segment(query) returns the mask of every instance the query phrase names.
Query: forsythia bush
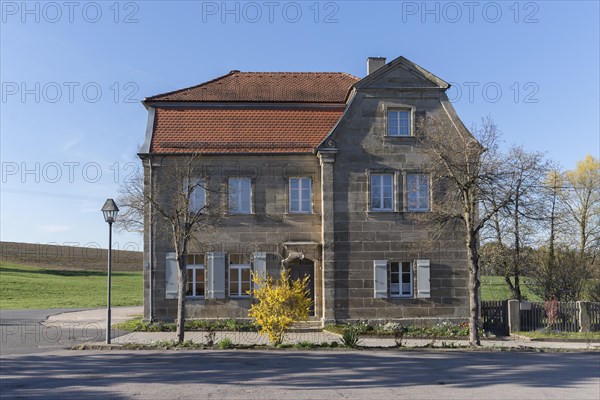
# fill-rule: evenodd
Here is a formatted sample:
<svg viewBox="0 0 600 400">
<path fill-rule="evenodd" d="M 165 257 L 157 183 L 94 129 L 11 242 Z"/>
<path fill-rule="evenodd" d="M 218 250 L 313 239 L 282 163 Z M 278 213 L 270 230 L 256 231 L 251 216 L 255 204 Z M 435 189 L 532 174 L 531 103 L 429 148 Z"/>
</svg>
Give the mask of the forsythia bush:
<svg viewBox="0 0 600 400">
<path fill-rule="evenodd" d="M 282 343 L 286 332 L 295 321 L 307 320 L 311 304 L 308 287 L 308 277 L 291 281 L 287 271 L 283 271 L 277 280 L 270 276 L 265 277 L 253 274 L 254 289 L 253 293 L 255 298 L 258 302 L 252 305 L 248 315 L 261 327 L 260 333 L 268 335 L 272 344 L 277 345 Z"/>
</svg>

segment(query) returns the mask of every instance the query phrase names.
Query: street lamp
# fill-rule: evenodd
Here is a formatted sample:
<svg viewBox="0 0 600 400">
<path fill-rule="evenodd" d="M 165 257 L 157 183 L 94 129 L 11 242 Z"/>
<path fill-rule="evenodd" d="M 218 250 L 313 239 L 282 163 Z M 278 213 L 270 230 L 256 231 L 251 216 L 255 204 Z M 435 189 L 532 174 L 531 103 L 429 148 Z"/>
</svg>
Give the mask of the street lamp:
<svg viewBox="0 0 600 400">
<path fill-rule="evenodd" d="M 108 273 L 107 296 L 107 316 L 106 339 L 107 344 L 111 344 L 111 338 L 110 334 L 111 330 L 111 277 L 112 255 L 112 224 L 115 222 L 119 209 L 113 199 L 109 198 L 104 204 L 101 210 L 103 213 L 105 221 L 109 224 L 108 258 Z"/>
</svg>

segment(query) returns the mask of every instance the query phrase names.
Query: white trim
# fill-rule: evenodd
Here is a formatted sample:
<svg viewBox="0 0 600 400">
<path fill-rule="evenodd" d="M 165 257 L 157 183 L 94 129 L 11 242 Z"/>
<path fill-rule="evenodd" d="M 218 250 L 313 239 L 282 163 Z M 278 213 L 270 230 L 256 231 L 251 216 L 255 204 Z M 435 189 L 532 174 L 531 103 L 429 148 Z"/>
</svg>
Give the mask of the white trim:
<svg viewBox="0 0 600 400">
<path fill-rule="evenodd" d="M 228 205 L 227 209 L 229 214 L 243 214 L 241 215 L 253 214 L 253 190 L 252 179 L 249 177 L 228 177 L 228 193 L 227 197 Z M 241 188 L 243 180 L 247 180 L 249 183 L 249 208 L 248 212 L 242 211 L 241 207 L 242 201 L 242 192 Z M 232 181 L 237 182 L 236 186 L 237 204 L 237 209 L 231 209 L 232 185 Z"/>
<path fill-rule="evenodd" d="M 402 104 L 384 104 L 384 123 L 385 127 L 384 138 L 407 138 L 415 136 L 415 107 L 410 105 Z M 407 134 L 403 134 L 393 135 L 389 134 L 389 112 L 407 112 L 409 118 L 408 125 L 409 133 Z"/>
<path fill-rule="evenodd" d="M 311 177 L 301 176 L 295 177 L 288 177 L 288 212 L 291 214 L 313 214 L 313 186 Z M 298 179 L 298 210 L 296 211 L 292 210 L 292 189 L 291 180 L 294 179 Z M 304 188 L 302 182 L 308 179 L 310 192 L 309 193 L 309 210 L 302 210 L 302 204 L 304 199 L 302 196 L 302 192 Z"/>
<path fill-rule="evenodd" d="M 414 298 L 414 281 L 413 283 L 414 275 L 412 262 L 402 261 L 390 261 L 389 264 L 390 273 L 389 276 L 390 281 L 389 285 L 390 289 L 390 297 L 397 298 Z M 391 268 L 393 263 L 397 263 L 399 268 L 398 273 L 398 285 L 399 292 L 396 294 L 392 292 L 392 284 L 391 279 L 392 273 Z M 403 278 L 404 273 L 403 268 L 407 263 L 409 266 L 409 283 L 404 283 Z M 403 285 L 410 284 L 410 294 L 403 294 Z"/>
<path fill-rule="evenodd" d="M 229 297 L 234 298 L 247 298 L 252 296 L 250 294 L 246 294 L 242 292 L 242 282 L 243 284 L 242 275 L 242 270 L 249 270 L 249 290 L 252 290 L 252 279 L 251 275 L 252 269 L 250 264 L 230 264 L 228 269 L 229 273 L 228 278 L 229 279 L 228 284 L 228 293 Z M 231 281 L 232 270 L 235 270 L 237 274 L 237 280 L 238 286 L 236 294 L 231 294 L 231 285 L 232 279 Z"/>
<path fill-rule="evenodd" d="M 431 209 L 431 182 L 430 175 L 425 173 L 415 172 L 407 172 L 406 175 L 405 192 L 406 190 L 406 211 L 411 212 L 429 212 Z M 416 198 L 417 208 L 410 208 L 409 195 L 412 193 L 409 187 L 409 176 L 417 176 L 417 188 L 416 192 L 417 200 Z M 425 182 L 427 185 L 427 208 L 417 207 L 421 203 L 420 190 L 421 186 L 419 186 Z"/>
<path fill-rule="evenodd" d="M 187 196 L 189 185 L 190 180 L 194 188 L 190 194 L 188 201 L 188 212 L 195 213 L 207 207 L 207 200 L 206 181 L 201 178 L 193 178 L 184 181 L 184 191 L 186 196 Z M 196 198 L 195 196 L 201 192 L 203 196 L 203 201 L 201 205 L 195 203 Z"/>
<path fill-rule="evenodd" d="M 242 285 L 242 270 L 249 270 L 249 278 L 248 276 L 249 290 L 252 290 L 252 267 L 251 258 L 252 254 L 242 253 L 230 253 L 227 255 L 228 277 L 227 293 L 230 298 L 247 298 L 252 296 L 243 292 Z M 237 275 L 237 289 L 234 295 L 231 292 L 232 272 Z M 232 257 L 234 255 L 239 257 L 236 260 L 239 264 L 232 264 Z"/>
<path fill-rule="evenodd" d="M 196 286 L 198 282 L 196 282 L 196 271 L 201 269 L 204 276 L 203 284 L 204 288 L 203 289 L 204 295 L 187 295 L 187 286 L 186 289 L 186 298 L 191 299 L 204 299 L 206 294 L 206 272 L 203 264 L 187 264 L 186 267 L 186 271 L 193 271 L 192 276 L 192 283 L 191 281 L 192 289 L 192 293 L 196 293 Z M 190 285 L 189 277 L 187 284 Z"/>
<path fill-rule="evenodd" d="M 372 212 L 391 212 L 395 211 L 396 186 L 395 181 L 395 173 L 377 172 L 369 172 L 369 205 L 368 209 Z M 384 203 L 384 192 L 383 177 L 386 176 L 391 176 L 391 205 L 388 209 L 383 207 Z M 373 208 L 373 179 L 375 176 L 379 177 L 379 208 Z"/>
</svg>

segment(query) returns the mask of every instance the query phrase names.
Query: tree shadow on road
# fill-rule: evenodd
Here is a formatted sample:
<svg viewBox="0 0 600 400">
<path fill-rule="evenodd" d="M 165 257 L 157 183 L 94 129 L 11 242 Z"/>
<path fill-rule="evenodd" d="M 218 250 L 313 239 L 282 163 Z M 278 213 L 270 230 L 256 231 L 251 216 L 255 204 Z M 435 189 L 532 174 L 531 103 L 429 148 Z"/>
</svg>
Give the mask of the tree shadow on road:
<svg viewBox="0 0 600 400">
<path fill-rule="evenodd" d="M 0 388 L 4 396 L 46 397 L 50 394 L 57 397 L 71 397 L 95 395 L 120 399 L 122 395 L 115 386 L 146 385 L 165 383 L 172 385 L 232 385 L 239 389 L 278 386 L 285 390 L 354 389 L 387 388 L 428 385 L 450 385 L 457 388 L 474 388 L 506 384 L 537 388 L 575 388 L 599 378 L 600 362 L 599 353 L 541 353 L 449 351 L 445 352 L 374 352 L 352 351 L 343 352 L 257 351 L 204 351 L 79 352 L 11 357 L 3 357 L 0 368 L 2 378 Z"/>
</svg>

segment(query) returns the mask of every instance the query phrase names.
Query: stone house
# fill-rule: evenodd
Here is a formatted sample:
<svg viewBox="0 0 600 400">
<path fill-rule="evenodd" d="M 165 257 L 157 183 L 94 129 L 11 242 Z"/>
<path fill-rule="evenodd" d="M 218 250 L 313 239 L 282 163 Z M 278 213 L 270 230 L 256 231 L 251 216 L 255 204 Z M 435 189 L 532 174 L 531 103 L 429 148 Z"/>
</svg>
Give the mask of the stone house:
<svg viewBox="0 0 600 400">
<path fill-rule="evenodd" d="M 145 170 L 145 185 L 167 185 L 171 178 L 164 165 L 180 156 L 198 152 L 211 173 L 206 189 L 194 191 L 195 206 L 221 206 L 225 215 L 218 225 L 189 250 L 186 315 L 191 318 L 245 318 L 252 302 L 250 272 L 278 274 L 281 268 L 288 268 L 294 278 L 309 275 L 314 319 L 324 323 L 349 320 L 464 319 L 468 316 L 466 251 L 459 234 L 434 246 L 426 244 L 428 227 L 415 221 L 414 215 L 428 212 L 436 199 L 417 144 L 416 119 L 430 115 L 448 119 L 459 129 L 465 129 L 445 94 L 449 84 L 402 56 L 386 64 L 385 58 L 368 58 L 366 76 L 362 79 L 343 73 L 269 72 L 231 72 L 206 83 L 143 99 L 148 112 L 146 140 L 139 154 Z M 177 307 L 177 268 L 169 236 L 157 234 L 162 222 L 146 213 L 145 223 L 145 285 L 145 314 L 157 319 L 174 319 Z"/>
</svg>

